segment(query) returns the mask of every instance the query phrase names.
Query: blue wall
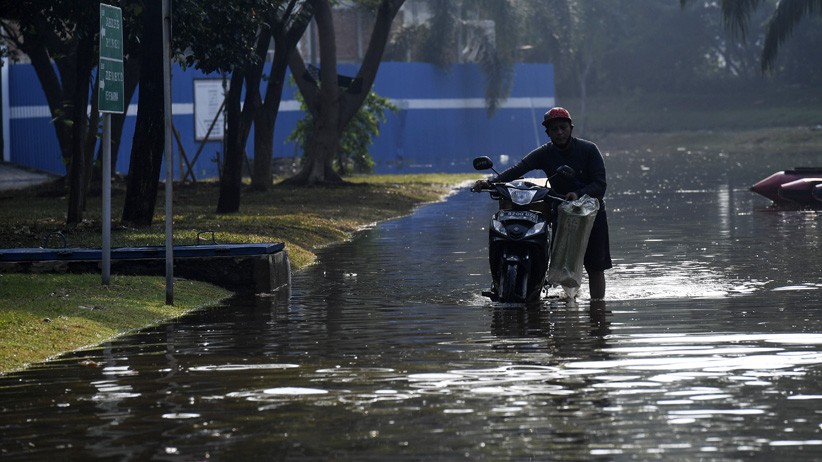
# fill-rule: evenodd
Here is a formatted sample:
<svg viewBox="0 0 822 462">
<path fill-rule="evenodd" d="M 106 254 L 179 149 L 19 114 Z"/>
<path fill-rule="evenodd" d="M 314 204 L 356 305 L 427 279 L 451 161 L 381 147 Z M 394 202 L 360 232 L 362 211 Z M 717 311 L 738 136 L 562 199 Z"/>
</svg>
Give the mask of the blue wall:
<svg viewBox="0 0 822 462">
<path fill-rule="evenodd" d="M 403 172 L 456 172 L 471 171 L 471 159 L 478 155 L 490 155 L 495 159 L 504 154 L 515 160 L 546 140 L 539 122 L 543 112 L 554 103 L 553 67 L 548 64 L 520 64 L 516 68 L 511 96 L 490 119 L 484 106 L 484 77 L 476 64 L 457 65 L 444 72 L 429 64 L 385 62 L 381 66 L 373 89 L 380 95 L 389 98 L 401 108 L 397 113 L 390 113 L 371 149 L 378 173 Z M 66 174 L 45 98 L 32 66 L 14 63 L 9 70 L 10 140 L 10 161 L 59 174 Z M 218 75 L 205 75 L 195 70 L 174 68 L 172 90 L 174 123 L 190 160 L 198 148 L 195 133 L 193 108 L 194 96 L 194 79 L 211 78 L 221 79 Z M 284 141 L 303 116 L 294 99 L 295 87 L 286 87 L 275 133 L 275 158 L 300 155 L 298 146 Z M 116 168 L 121 174 L 127 172 L 136 116 L 136 94 L 129 108 Z M 197 179 L 217 176 L 216 154 L 223 149 L 219 140 L 205 144 L 194 169 Z M 340 65 L 339 74 L 353 76 L 357 67 Z M 253 156 L 253 137 L 248 143 L 247 154 Z M 175 142 L 175 170 L 178 170 L 177 147 Z"/>
</svg>

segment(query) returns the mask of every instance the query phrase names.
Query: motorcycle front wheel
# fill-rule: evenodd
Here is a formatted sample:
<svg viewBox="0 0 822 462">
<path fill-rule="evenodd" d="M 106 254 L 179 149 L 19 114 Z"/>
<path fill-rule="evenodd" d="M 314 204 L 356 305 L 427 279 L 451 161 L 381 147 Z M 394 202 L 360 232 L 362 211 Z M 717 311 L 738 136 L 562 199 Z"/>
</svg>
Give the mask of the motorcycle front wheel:
<svg viewBox="0 0 822 462">
<path fill-rule="evenodd" d="M 517 275 L 518 277 L 517 265 L 513 264 L 507 266 L 501 276 L 500 287 L 500 301 L 504 303 L 516 302 L 517 301 Z"/>
</svg>

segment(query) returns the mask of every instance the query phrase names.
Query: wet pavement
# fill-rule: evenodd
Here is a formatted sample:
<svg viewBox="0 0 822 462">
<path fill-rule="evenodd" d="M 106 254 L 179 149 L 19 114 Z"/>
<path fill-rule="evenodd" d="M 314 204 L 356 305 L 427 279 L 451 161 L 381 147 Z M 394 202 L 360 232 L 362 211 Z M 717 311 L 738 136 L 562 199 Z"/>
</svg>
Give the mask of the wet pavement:
<svg viewBox="0 0 822 462">
<path fill-rule="evenodd" d="M 241 298 L 88 350 L 0 378 L 0 454 L 3 460 L 67 459 L 98 460 L 577 460 L 819 460 L 822 456 L 822 315 L 818 312 L 822 297 L 822 212 L 774 210 L 746 187 L 777 168 L 761 162 L 673 150 L 671 155 L 638 153 L 606 159 L 611 180 L 608 208 L 615 268 L 608 272 L 608 293 L 602 305 L 588 302 L 585 285 L 576 304 L 553 298 L 531 308 L 493 304 L 479 294 L 488 284 L 486 228 L 495 204 L 486 196 L 462 190 L 443 203 L 425 206 L 411 216 L 381 224 L 348 242 L 322 250 L 317 264 L 294 275 L 292 296 Z M 769 163 L 796 165 L 802 158 L 767 158 Z"/>
<path fill-rule="evenodd" d="M 46 172 L 39 171 L 23 166 L 6 162 L 0 162 L 0 192 L 5 191 L 9 191 L 47 183 L 60 177 Z"/>
</svg>

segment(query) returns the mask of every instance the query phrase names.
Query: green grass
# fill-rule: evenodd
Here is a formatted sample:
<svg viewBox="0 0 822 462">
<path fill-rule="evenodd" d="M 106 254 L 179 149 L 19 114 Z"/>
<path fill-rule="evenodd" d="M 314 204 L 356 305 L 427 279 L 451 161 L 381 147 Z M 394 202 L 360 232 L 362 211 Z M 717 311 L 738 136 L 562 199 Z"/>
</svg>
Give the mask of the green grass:
<svg viewBox="0 0 822 462">
<path fill-rule="evenodd" d="M 215 212 L 219 189 L 215 182 L 200 182 L 196 184 L 175 185 L 173 211 L 173 240 L 176 245 L 196 244 L 198 232 L 213 232 L 217 243 L 240 243 L 285 242 L 293 264 L 300 267 L 313 262 L 313 249 L 349 238 L 352 233 L 370 224 L 410 213 L 419 204 L 437 200 L 449 191 L 452 186 L 466 180 L 478 178 L 479 174 L 464 174 L 456 175 L 433 174 L 429 175 L 372 175 L 352 177 L 343 185 L 300 188 L 275 187 L 266 192 L 244 190 L 239 213 L 219 214 Z M 99 196 L 89 197 L 83 223 L 69 227 L 65 226 L 66 198 L 63 191 L 41 188 L 0 197 L 0 248 L 39 247 L 50 233 L 59 232 L 65 234 L 68 247 L 101 247 L 101 201 Z M 145 228 L 126 227 L 119 218 L 124 198 L 123 185 L 115 185 L 112 195 L 112 247 L 165 245 L 165 212 L 163 190 L 159 194 L 152 226 Z"/>
<path fill-rule="evenodd" d="M 41 361 L 59 353 L 97 344 L 128 332 L 177 317 L 193 309 L 211 305 L 231 294 L 227 291 L 212 285 L 177 279 L 174 286 L 175 305 L 165 305 L 165 279 L 158 277 L 115 277 L 108 286 L 102 286 L 99 274 L 0 274 L 0 305 L 2 309 L 0 318 L 0 371 L 16 370 L 33 361 Z"/>
<path fill-rule="evenodd" d="M 243 191 L 240 212 L 229 214 L 215 214 L 219 187 L 214 182 L 201 182 L 194 185 L 174 185 L 174 244 L 194 244 L 199 231 L 213 231 L 217 243 L 284 242 L 294 269 L 298 270 L 312 263 L 317 249 L 349 239 L 357 231 L 381 221 L 409 214 L 418 205 L 438 200 L 450 192 L 454 185 L 478 178 L 479 174 L 433 175 L 370 175 L 350 178 L 348 183 L 331 187 L 288 188 L 276 186 L 267 192 Z M 0 372 L 9 372 L 60 353 L 96 344 L 139 328 L 166 321 L 229 296 L 229 292 L 204 282 L 175 280 L 174 306 L 165 305 L 165 278 L 112 275 L 111 285 L 102 286 L 100 274 L 0 274 Z M 58 232 L 64 233 L 69 247 L 100 248 L 102 231 L 100 197 L 89 197 L 84 222 L 72 227 L 65 226 L 66 200 L 64 192 L 48 186 L 0 194 L 0 248 L 40 247 L 48 234 Z M 112 199 L 112 246 L 165 245 L 164 200 L 161 190 L 153 226 L 139 229 L 123 226 L 119 218 L 125 191 L 116 187 Z"/>
</svg>

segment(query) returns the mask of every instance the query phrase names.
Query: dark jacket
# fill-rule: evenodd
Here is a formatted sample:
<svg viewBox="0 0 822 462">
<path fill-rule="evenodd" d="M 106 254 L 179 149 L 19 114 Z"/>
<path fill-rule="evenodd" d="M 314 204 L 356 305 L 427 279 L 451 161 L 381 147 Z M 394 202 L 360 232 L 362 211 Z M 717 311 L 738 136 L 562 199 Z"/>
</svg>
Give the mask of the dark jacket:
<svg viewBox="0 0 822 462">
<path fill-rule="evenodd" d="M 604 160 L 596 144 L 577 138 L 571 138 L 569 149 L 561 150 L 550 142 L 537 148 L 529 153 L 518 163 L 500 174 L 495 180 L 502 181 L 510 181 L 516 179 L 533 170 L 543 170 L 547 178 L 551 177 L 561 165 L 567 165 L 575 171 L 576 177 L 575 182 L 570 182 L 559 174 L 551 180 L 551 186 L 557 192 L 563 194 L 575 191 L 580 198 L 583 194 L 599 199 L 601 205 L 607 187 Z"/>
</svg>

